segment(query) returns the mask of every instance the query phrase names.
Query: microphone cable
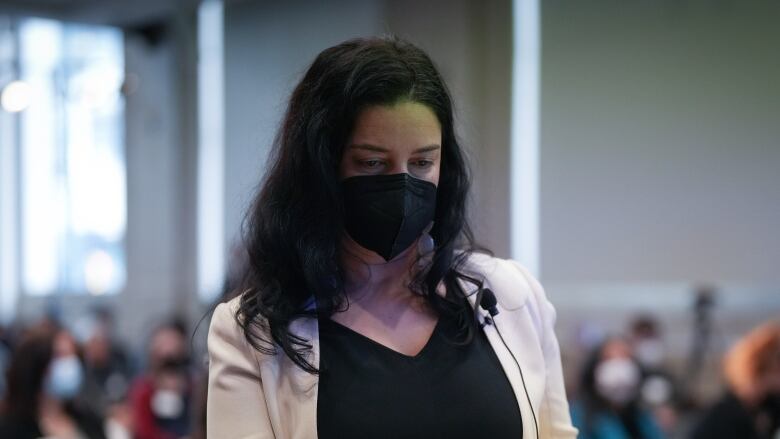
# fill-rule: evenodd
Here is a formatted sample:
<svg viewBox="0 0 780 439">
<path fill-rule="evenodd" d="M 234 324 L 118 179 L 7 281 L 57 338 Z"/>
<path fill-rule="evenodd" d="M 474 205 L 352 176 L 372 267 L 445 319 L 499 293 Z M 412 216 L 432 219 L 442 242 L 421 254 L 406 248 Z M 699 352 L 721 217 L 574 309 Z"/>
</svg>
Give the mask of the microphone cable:
<svg viewBox="0 0 780 439">
<path fill-rule="evenodd" d="M 490 289 L 486 288 L 480 292 L 481 296 L 479 301 L 480 307 L 481 307 L 490 314 L 490 317 L 485 316 L 485 325 L 492 325 L 499 337 L 502 343 L 514 361 L 520 374 L 521 380 L 527 401 L 532 414 L 536 434 L 536 438 L 540 439 L 538 422 L 527 388 L 522 369 L 512 350 L 510 349 L 493 318 L 499 313 L 497 306 L 497 301 L 493 292 Z"/>
</svg>

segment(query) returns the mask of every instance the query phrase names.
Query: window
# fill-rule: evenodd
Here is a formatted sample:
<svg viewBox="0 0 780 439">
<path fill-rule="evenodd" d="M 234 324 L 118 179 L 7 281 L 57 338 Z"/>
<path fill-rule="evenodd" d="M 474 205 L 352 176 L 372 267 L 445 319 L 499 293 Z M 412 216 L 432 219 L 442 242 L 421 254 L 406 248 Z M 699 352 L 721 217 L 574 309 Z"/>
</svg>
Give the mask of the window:
<svg viewBox="0 0 780 439">
<path fill-rule="evenodd" d="M 124 246 L 126 223 L 126 185 L 124 147 L 124 103 L 121 91 L 124 74 L 123 38 L 120 30 L 108 27 L 79 25 L 33 18 L 21 20 L 16 28 L 18 79 L 10 84 L 0 83 L 6 93 L 11 86 L 22 87 L 15 91 L 27 105 L 4 110 L 18 110 L 18 136 L 14 139 L 18 150 L 18 198 L 17 209 L 19 217 L 20 286 L 23 291 L 35 295 L 62 294 L 98 294 L 115 293 L 123 288 L 126 276 Z"/>
</svg>

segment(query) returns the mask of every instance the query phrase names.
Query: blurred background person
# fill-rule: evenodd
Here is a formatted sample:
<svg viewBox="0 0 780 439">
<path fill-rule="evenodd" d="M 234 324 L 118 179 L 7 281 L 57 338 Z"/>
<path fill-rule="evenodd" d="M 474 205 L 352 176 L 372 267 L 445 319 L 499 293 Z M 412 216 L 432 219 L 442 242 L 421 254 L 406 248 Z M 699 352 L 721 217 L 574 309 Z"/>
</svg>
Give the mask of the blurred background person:
<svg viewBox="0 0 780 439">
<path fill-rule="evenodd" d="M 6 372 L 10 362 L 11 356 L 11 342 L 8 328 L 4 325 L 0 325 L 0 398 L 1 400 L 6 390 Z"/>
<path fill-rule="evenodd" d="M 96 307 L 88 315 L 77 322 L 75 332 L 83 342 L 84 364 L 85 369 L 84 384 L 81 397 L 85 404 L 89 405 L 90 409 L 106 419 L 117 434 L 124 434 L 132 429 L 131 413 L 128 398 L 129 385 L 132 378 L 132 371 L 129 356 L 114 334 L 114 315 L 108 308 Z"/>
<path fill-rule="evenodd" d="M 780 434 L 780 321 L 772 321 L 756 328 L 735 344 L 724 359 L 724 373 L 728 387 L 724 396 L 706 412 L 691 435 L 692 439 L 777 439 Z"/>
<path fill-rule="evenodd" d="M 666 434 L 672 433 L 677 425 L 678 415 L 676 387 L 677 380 L 673 372 L 667 363 L 667 350 L 660 321 L 650 313 L 643 313 L 635 317 L 629 324 L 628 339 L 635 357 L 643 372 L 643 377 L 639 395 L 641 403 L 652 412 L 658 424 Z"/>
<path fill-rule="evenodd" d="M 663 439 L 665 436 L 651 414 L 640 405 L 640 392 L 642 381 L 642 372 L 639 364 L 634 357 L 630 344 L 621 338 L 609 338 L 593 350 L 583 367 L 581 381 L 577 400 L 572 405 L 572 420 L 580 432 L 578 438 L 583 439 Z"/>
<path fill-rule="evenodd" d="M 191 367 L 186 326 L 181 320 L 171 320 L 156 328 L 149 341 L 147 367 L 132 385 L 131 394 L 135 439 L 175 439 L 188 437 L 192 428 L 192 398 L 194 378 Z"/>
<path fill-rule="evenodd" d="M 132 367 L 130 359 L 124 347 L 114 334 L 114 315 L 108 308 L 95 308 L 83 323 L 83 332 L 79 334 L 82 338 L 86 373 L 86 383 L 91 387 L 87 387 L 89 399 L 98 401 L 103 411 L 109 405 L 125 398 L 129 387 L 129 381 L 132 374 Z"/>
<path fill-rule="evenodd" d="M 18 439 L 37 439 L 43 437 L 62 439 L 102 439 L 106 437 L 102 420 L 76 401 L 83 382 L 83 367 L 74 338 L 64 329 L 53 330 L 47 326 L 35 326 L 24 333 L 13 351 L 7 374 L 7 391 L 0 410 L 0 437 Z"/>
<path fill-rule="evenodd" d="M 665 354 L 665 346 L 662 337 L 662 332 L 659 323 L 656 318 L 647 313 L 637 316 L 629 323 L 628 339 L 631 344 L 636 359 L 646 371 L 664 370 Z"/>
</svg>

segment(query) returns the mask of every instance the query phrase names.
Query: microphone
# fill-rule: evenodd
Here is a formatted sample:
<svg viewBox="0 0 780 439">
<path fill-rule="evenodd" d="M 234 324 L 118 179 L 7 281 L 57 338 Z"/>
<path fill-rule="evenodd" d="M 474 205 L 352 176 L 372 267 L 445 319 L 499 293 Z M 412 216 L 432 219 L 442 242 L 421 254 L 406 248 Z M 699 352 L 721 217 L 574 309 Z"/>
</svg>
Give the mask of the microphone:
<svg viewBox="0 0 780 439">
<path fill-rule="evenodd" d="M 507 344 L 497 326 L 493 322 L 491 318 L 496 316 L 499 312 L 497 308 L 497 300 L 494 293 L 488 288 L 483 288 L 480 300 L 480 307 L 487 311 L 491 317 L 486 317 L 484 324 L 480 325 L 481 328 L 487 325 L 492 325 L 499 338 L 515 363 L 518 369 L 525 394 L 533 419 L 537 439 L 539 439 L 539 427 L 535 412 L 526 385 L 522 369 L 517 359 L 512 351 Z"/>
<path fill-rule="evenodd" d="M 487 311 L 490 315 L 492 317 L 496 316 L 499 312 L 497 308 L 497 300 L 494 293 L 488 288 L 484 288 L 482 292 L 482 296 L 480 300 L 480 307 Z"/>
</svg>

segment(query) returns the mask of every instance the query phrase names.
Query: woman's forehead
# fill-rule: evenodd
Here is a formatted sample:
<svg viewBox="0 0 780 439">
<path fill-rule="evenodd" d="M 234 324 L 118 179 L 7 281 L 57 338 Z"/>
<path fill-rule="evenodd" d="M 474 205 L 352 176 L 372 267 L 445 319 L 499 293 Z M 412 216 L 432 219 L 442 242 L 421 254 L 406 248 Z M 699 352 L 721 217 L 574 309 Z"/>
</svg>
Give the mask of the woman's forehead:
<svg viewBox="0 0 780 439">
<path fill-rule="evenodd" d="M 395 151 L 400 149 L 404 150 L 417 151 L 421 149 L 433 150 L 438 148 L 441 143 L 441 128 L 438 119 L 433 111 L 425 105 L 415 102 L 403 102 L 392 105 L 378 105 L 366 107 L 358 115 L 347 146 L 360 149 L 381 152 Z"/>
</svg>

